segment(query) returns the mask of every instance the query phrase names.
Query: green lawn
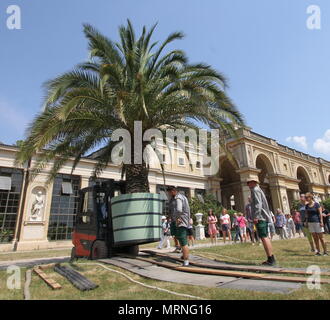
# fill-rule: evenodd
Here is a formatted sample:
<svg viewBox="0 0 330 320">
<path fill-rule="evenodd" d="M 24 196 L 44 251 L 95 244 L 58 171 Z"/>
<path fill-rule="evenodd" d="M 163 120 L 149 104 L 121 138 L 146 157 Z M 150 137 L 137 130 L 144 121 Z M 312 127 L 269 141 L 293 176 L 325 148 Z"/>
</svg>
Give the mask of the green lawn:
<svg viewBox="0 0 330 320">
<path fill-rule="evenodd" d="M 70 256 L 71 252 L 71 249 L 50 249 L 48 250 L 38 250 L 32 251 L 14 252 L 10 252 L 0 253 L 0 262 L 29 259 L 44 258 L 53 257 Z"/>
<path fill-rule="evenodd" d="M 0 262 L 10 261 L 17 260 L 43 258 L 51 257 L 70 256 L 71 252 L 71 249 L 50 249 L 48 250 L 40 250 L 16 252 L 1 252 L 0 255 Z M 143 245 L 140 246 L 140 249 L 147 249 L 156 248 L 158 244 L 158 242 L 154 242 L 156 243 L 151 243 Z M 206 239 L 201 241 L 196 241 L 196 244 L 210 243 L 210 239 Z M 174 244 L 174 243 L 171 239 L 171 244 L 173 248 Z"/>
<path fill-rule="evenodd" d="M 145 288 L 137 284 L 131 282 L 122 276 L 103 269 L 102 267 L 85 265 L 92 261 L 82 260 L 77 263 L 80 272 L 99 285 L 99 288 L 89 292 L 81 292 L 76 289 L 65 279 L 51 269 L 46 269 L 48 273 L 64 287 L 61 290 L 53 291 L 41 280 L 34 274 L 32 278 L 31 291 L 31 297 L 36 300 L 51 299 L 63 299 L 67 300 L 74 299 L 141 299 L 145 300 L 154 299 L 181 299 L 179 297 L 152 289 Z M 201 288 L 196 286 L 177 284 L 146 279 L 131 273 L 115 267 L 109 265 L 109 267 L 123 272 L 138 281 L 170 290 L 209 299 L 256 299 L 260 300 L 267 299 L 304 299 L 308 300 L 317 299 L 330 299 L 330 285 L 322 285 L 320 290 L 309 290 L 305 285 L 299 290 L 289 295 L 264 293 L 240 290 L 233 290 L 217 288 Z M 312 253 L 308 252 L 308 247 L 306 239 L 296 239 L 294 240 L 286 240 L 273 242 L 275 253 L 281 266 L 288 267 L 306 267 L 312 264 L 316 264 L 322 267 L 330 267 L 330 257 L 314 257 Z M 201 248 L 201 249 L 192 250 L 192 253 L 199 254 L 225 261 L 232 262 L 244 262 L 252 264 L 256 264 L 264 259 L 264 255 L 262 247 L 254 246 L 250 244 L 237 244 L 224 247 Z M 10 290 L 6 289 L 6 283 L 7 275 L 5 271 L 0 271 L 0 299 L 23 299 L 23 290 Z M 22 269 L 22 274 L 24 279 L 25 269 Z M 328 235 L 327 239 L 328 243 L 330 239 Z"/>
<path fill-rule="evenodd" d="M 330 268 L 330 256 L 325 256 L 317 257 L 310 250 L 308 242 L 305 238 L 295 238 L 297 239 L 285 240 L 281 240 L 273 241 L 274 254 L 280 267 L 306 268 L 311 265 L 318 265 L 322 268 Z M 250 242 L 245 244 L 240 244 L 217 247 L 201 248 L 190 251 L 194 254 L 199 254 L 204 256 L 222 261 L 240 264 L 250 264 L 252 265 L 259 264 L 266 259 L 264 250 L 262 246 L 252 246 Z M 326 235 L 325 237 L 330 253 L 330 235 Z"/>
</svg>

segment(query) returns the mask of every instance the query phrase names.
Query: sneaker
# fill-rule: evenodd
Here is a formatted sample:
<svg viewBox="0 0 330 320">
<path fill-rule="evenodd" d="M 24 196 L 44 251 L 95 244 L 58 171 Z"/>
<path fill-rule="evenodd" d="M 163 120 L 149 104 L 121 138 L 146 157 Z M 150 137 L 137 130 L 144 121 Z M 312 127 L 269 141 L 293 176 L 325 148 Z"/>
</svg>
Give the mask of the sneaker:
<svg viewBox="0 0 330 320">
<path fill-rule="evenodd" d="M 323 256 L 328 256 L 329 255 L 326 251 L 325 253 L 324 251 Z"/>
<path fill-rule="evenodd" d="M 184 268 L 185 267 L 188 267 L 189 265 L 189 261 L 187 260 L 186 259 L 183 263 Z"/>
<path fill-rule="evenodd" d="M 270 266 L 274 266 L 276 265 L 276 261 L 274 256 L 270 256 L 272 257 L 268 257 L 267 261 L 263 262 L 262 265 Z"/>
<path fill-rule="evenodd" d="M 180 253 L 181 252 L 181 248 L 180 247 L 176 247 L 174 251 L 172 252 L 175 253 Z"/>
<path fill-rule="evenodd" d="M 311 252 L 315 253 L 315 249 L 311 249 Z"/>
<path fill-rule="evenodd" d="M 321 256 L 322 254 L 320 252 L 316 252 L 315 255 L 316 256 Z"/>
</svg>

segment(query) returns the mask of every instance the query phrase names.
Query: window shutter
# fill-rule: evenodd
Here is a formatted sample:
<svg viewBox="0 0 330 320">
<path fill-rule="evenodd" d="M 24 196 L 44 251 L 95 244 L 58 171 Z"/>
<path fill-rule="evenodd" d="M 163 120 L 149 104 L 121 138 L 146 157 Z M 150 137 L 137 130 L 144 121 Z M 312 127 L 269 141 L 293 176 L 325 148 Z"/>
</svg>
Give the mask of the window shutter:
<svg viewBox="0 0 330 320">
<path fill-rule="evenodd" d="M 12 181 L 11 177 L 5 176 L 0 176 L 0 190 L 5 190 L 10 191 L 11 189 Z"/>
<path fill-rule="evenodd" d="M 62 182 L 62 194 L 70 195 L 74 193 L 73 192 L 72 183 L 70 182 Z"/>
</svg>

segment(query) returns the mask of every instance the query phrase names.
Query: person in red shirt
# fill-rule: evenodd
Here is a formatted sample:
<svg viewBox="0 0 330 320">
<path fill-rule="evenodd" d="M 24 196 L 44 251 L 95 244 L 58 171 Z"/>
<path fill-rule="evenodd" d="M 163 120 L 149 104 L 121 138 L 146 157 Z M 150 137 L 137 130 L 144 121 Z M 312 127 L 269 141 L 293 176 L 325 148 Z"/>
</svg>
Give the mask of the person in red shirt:
<svg viewBox="0 0 330 320">
<path fill-rule="evenodd" d="M 211 239 L 211 243 L 214 244 L 212 243 L 216 244 L 217 240 L 217 230 L 216 225 L 218 221 L 218 220 L 214 213 L 212 209 L 210 209 L 208 215 L 207 224 L 208 222 L 208 233 Z"/>
<path fill-rule="evenodd" d="M 247 242 L 247 232 L 246 234 L 247 221 L 243 214 L 240 211 L 238 214 L 237 221 L 240 231 L 241 236 L 244 242 Z"/>
<path fill-rule="evenodd" d="M 300 212 L 296 210 L 293 210 L 292 215 L 293 220 L 295 224 L 296 233 L 297 231 L 299 234 L 299 236 L 300 238 L 303 233 L 302 232 L 302 224 Z"/>
</svg>

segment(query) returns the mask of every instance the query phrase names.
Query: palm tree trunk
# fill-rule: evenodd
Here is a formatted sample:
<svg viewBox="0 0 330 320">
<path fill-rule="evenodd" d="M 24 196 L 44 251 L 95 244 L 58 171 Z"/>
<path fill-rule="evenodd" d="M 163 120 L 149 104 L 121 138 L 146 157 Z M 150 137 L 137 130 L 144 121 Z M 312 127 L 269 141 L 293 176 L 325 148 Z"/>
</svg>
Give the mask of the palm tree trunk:
<svg viewBox="0 0 330 320">
<path fill-rule="evenodd" d="M 128 193 L 145 192 L 149 192 L 149 185 L 148 176 L 149 170 L 146 165 L 145 163 L 141 164 L 133 164 L 127 165 L 125 170 L 126 176 L 126 192 Z"/>
<path fill-rule="evenodd" d="M 149 187 L 148 175 L 149 173 L 149 168 L 143 160 L 141 164 L 134 164 L 134 147 L 132 148 L 131 159 L 131 163 L 133 164 L 126 165 L 125 171 L 126 177 L 126 193 L 146 192 L 150 192 Z M 146 143 L 143 143 L 142 150 L 144 150 L 146 146 Z M 132 146 L 134 146 L 133 141 L 132 142 Z"/>
</svg>

